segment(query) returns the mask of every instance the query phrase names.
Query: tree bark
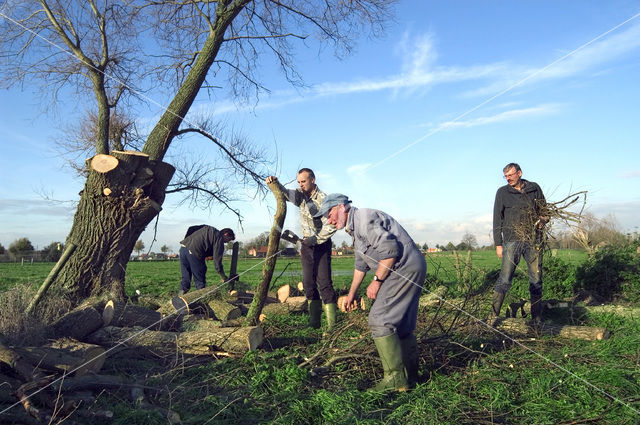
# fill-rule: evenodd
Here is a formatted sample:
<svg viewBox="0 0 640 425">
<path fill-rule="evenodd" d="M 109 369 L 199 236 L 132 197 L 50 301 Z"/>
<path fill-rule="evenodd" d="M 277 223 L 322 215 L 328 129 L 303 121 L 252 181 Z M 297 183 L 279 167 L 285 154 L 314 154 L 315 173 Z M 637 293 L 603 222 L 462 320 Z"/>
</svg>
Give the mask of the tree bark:
<svg viewBox="0 0 640 425">
<path fill-rule="evenodd" d="M 119 301 L 109 300 L 106 304 L 102 313 L 103 322 L 104 326 L 116 326 L 120 327 L 135 326 L 139 326 L 154 330 L 165 330 L 171 327 L 174 320 L 172 317 L 163 317 L 162 313 L 129 303 Z"/>
<path fill-rule="evenodd" d="M 280 303 L 268 303 L 263 306 L 261 317 L 261 322 L 266 317 L 274 315 L 286 315 L 292 313 L 299 313 L 306 312 L 308 303 L 307 302 L 306 297 L 302 296 L 300 297 L 289 297 L 286 302 Z"/>
<path fill-rule="evenodd" d="M 286 202 L 278 182 L 273 182 L 268 185 L 273 194 L 276 199 L 277 205 L 273 224 L 270 233 L 267 251 L 262 273 L 262 280 L 256 290 L 256 294 L 249 309 L 246 320 L 247 325 L 257 325 L 267 297 L 276 262 L 276 255 L 279 245 L 281 233 L 286 215 Z"/>
<path fill-rule="evenodd" d="M 98 372 L 104 363 L 104 348 L 94 346 L 95 350 L 91 354 L 94 358 L 86 358 L 78 356 L 65 350 L 51 347 L 15 347 L 14 351 L 31 364 L 37 364 L 39 368 L 45 369 L 51 371 L 63 372 L 66 374 L 73 374 L 73 376 L 81 376 L 89 372 Z"/>
<path fill-rule="evenodd" d="M 69 337 L 77 340 L 81 340 L 87 335 L 95 331 L 103 326 L 103 319 L 101 313 L 97 310 L 104 308 L 104 303 L 98 303 L 97 305 L 81 306 L 64 315 L 55 321 L 49 328 L 50 335 L 54 338 L 58 338 Z"/>
<path fill-rule="evenodd" d="M 242 316 L 242 310 L 238 307 L 226 301 L 222 300 L 212 299 L 207 302 L 207 304 L 211 309 L 214 313 L 216 319 L 222 321 L 226 321 L 236 319 Z"/>
<path fill-rule="evenodd" d="M 517 318 L 507 318 L 503 319 L 499 319 L 495 325 L 495 328 L 510 334 L 516 334 L 526 336 L 534 336 L 547 335 L 570 339 L 577 339 L 593 341 L 607 339 L 610 335 L 609 331 L 605 328 L 599 327 L 575 326 L 548 324 L 544 323 L 534 328 L 529 323 L 527 319 Z"/>
<path fill-rule="evenodd" d="M 119 344 L 141 348 L 146 348 L 153 352 L 170 354 L 179 351 L 187 354 L 202 355 L 211 353 L 215 347 L 225 351 L 240 353 L 244 353 L 250 350 L 255 350 L 263 341 L 263 332 L 261 326 L 249 327 L 222 327 L 218 329 L 210 329 L 205 332 L 190 331 L 181 333 L 161 331 L 152 331 L 137 327 L 129 328 L 121 328 L 109 326 L 101 329 L 87 337 L 87 341 L 95 344 L 106 345 L 115 345 Z"/>
<path fill-rule="evenodd" d="M 160 211 L 164 197 L 163 193 L 175 169 L 169 164 L 149 161 L 148 156 L 137 152 L 115 151 L 110 155 L 100 154 L 88 161 L 88 176 L 82 191 L 72 227 L 66 241 L 66 245 L 75 244 L 77 248 L 62 267 L 54 283 L 58 282 L 60 291 L 75 304 L 79 304 L 82 300 L 91 296 L 101 296 L 106 294 L 107 298 L 121 301 L 125 299 L 124 286 L 126 267 L 135 243 L 144 229 Z M 148 178 L 141 179 L 140 174 L 151 176 L 151 182 Z"/>
</svg>

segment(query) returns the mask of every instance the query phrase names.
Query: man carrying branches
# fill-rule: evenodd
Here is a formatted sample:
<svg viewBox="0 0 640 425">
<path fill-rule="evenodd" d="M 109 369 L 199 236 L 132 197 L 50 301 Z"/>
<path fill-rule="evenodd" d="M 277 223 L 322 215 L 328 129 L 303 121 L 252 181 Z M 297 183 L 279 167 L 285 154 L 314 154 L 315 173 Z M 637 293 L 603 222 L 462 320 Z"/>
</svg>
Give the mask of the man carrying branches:
<svg viewBox="0 0 640 425">
<path fill-rule="evenodd" d="M 502 267 L 494 289 L 490 321 L 498 317 L 506 294 L 511 287 L 516 267 L 523 256 L 527 264 L 531 302 L 531 315 L 534 322 L 541 321 L 542 281 L 542 230 L 549 218 L 540 214 L 546 202 L 541 188 L 537 183 L 522 179 L 522 171 L 518 163 L 509 163 L 503 168 L 504 176 L 508 184 L 500 187 L 496 193 L 493 216 L 493 235 L 497 256 L 502 259 Z"/>
</svg>

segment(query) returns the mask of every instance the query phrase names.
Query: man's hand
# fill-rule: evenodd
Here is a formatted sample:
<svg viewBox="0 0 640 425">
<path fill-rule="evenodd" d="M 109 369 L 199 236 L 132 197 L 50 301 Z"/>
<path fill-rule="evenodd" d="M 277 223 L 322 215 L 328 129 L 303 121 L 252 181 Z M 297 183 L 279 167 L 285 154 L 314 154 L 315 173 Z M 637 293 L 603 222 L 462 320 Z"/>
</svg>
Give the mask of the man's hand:
<svg viewBox="0 0 640 425">
<path fill-rule="evenodd" d="M 498 257 L 498 258 L 502 258 L 503 251 L 503 247 L 500 245 L 501 246 L 496 246 L 496 253 Z"/>
<path fill-rule="evenodd" d="M 356 309 L 357 304 L 355 302 L 355 294 L 349 293 L 345 299 L 344 298 L 344 302 L 343 307 L 346 312 L 349 312 L 355 309 Z"/>
<path fill-rule="evenodd" d="M 266 178 L 265 181 L 266 184 L 269 184 L 273 182 L 278 182 L 278 181 L 277 177 L 273 176 L 270 176 Z"/>
<path fill-rule="evenodd" d="M 378 292 L 380 288 L 381 284 L 379 281 L 378 281 L 373 280 L 367 289 L 367 295 L 370 299 L 375 300 Z"/>
</svg>

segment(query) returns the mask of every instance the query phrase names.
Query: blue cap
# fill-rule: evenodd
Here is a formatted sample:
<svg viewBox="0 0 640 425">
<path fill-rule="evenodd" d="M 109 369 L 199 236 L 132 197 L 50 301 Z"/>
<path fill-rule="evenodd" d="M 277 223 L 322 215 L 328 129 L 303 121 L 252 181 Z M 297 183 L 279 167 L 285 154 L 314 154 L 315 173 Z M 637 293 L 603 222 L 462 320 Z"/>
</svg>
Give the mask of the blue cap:
<svg viewBox="0 0 640 425">
<path fill-rule="evenodd" d="M 337 193 L 333 193 L 326 196 L 323 200 L 320 208 L 317 213 L 313 215 L 314 218 L 318 218 L 327 215 L 328 213 L 333 207 L 341 204 L 346 205 L 351 203 L 347 196 Z"/>
</svg>

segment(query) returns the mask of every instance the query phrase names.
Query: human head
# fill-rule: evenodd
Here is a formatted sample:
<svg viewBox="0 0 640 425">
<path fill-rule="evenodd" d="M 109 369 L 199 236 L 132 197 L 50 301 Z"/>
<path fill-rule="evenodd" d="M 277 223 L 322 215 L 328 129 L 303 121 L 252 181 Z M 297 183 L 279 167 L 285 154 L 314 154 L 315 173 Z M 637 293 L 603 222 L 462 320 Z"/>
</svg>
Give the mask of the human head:
<svg viewBox="0 0 640 425">
<path fill-rule="evenodd" d="M 504 177 L 509 185 L 513 187 L 517 187 L 520 185 L 520 181 L 522 176 L 522 171 L 520 167 L 517 163 L 508 163 L 503 169 Z"/>
<path fill-rule="evenodd" d="M 315 182 L 315 174 L 311 169 L 307 168 L 303 168 L 298 171 L 297 180 L 300 186 L 300 189 L 307 194 L 311 194 L 316 187 Z"/>
<path fill-rule="evenodd" d="M 225 243 L 230 241 L 235 240 L 235 235 L 232 229 L 228 228 L 224 228 L 220 230 L 220 232 L 221 234 Z"/>
<path fill-rule="evenodd" d="M 321 207 L 315 215 L 314 213 L 314 218 L 318 218 L 323 216 L 329 218 L 329 224 L 333 224 L 339 229 L 343 228 L 346 223 L 346 216 L 349 209 L 349 205 L 351 202 L 345 194 L 333 193 L 326 196 L 322 201 Z"/>
</svg>

